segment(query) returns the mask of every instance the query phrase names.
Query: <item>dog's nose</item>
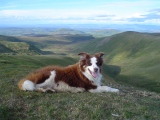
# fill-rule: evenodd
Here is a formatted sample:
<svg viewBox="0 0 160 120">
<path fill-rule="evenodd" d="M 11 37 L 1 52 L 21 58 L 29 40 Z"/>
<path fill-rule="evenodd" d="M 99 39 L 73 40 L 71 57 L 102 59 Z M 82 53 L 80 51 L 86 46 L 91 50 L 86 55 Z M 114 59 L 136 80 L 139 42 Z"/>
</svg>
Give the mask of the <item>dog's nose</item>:
<svg viewBox="0 0 160 120">
<path fill-rule="evenodd" d="M 94 72 L 97 72 L 98 70 L 98 68 L 94 68 Z"/>
</svg>

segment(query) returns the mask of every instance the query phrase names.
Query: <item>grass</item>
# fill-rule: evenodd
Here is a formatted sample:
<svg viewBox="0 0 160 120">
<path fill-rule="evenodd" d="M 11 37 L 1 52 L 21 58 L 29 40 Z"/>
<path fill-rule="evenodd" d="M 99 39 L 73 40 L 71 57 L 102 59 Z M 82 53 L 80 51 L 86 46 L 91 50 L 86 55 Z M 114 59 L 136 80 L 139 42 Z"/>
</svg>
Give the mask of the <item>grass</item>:
<svg viewBox="0 0 160 120">
<path fill-rule="evenodd" d="M 156 93 L 140 90 L 131 86 L 126 86 L 122 84 L 118 84 L 114 82 L 110 82 L 110 85 L 107 81 L 105 76 L 103 84 L 108 84 L 113 87 L 119 88 L 121 92 L 117 94 L 113 93 L 106 93 L 94 94 L 86 92 L 84 93 L 50 93 L 28 92 L 20 91 L 17 86 L 19 79 L 27 74 L 31 71 L 38 68 L 51 64 L 55 64 L 64 66 L 75 63 L 77 60 L 68 57 L 46 56 L 7 56 L 1 55 L 0 58 L 0 89 L 1 87 L 0 93 L 1 97 L 0 98 L 0 118 L 3 120 L 30 120 L 32 119 L 37 120 L 41 119 L 42 120 L 68 120 L 72 119 L 79 120 L 103 120 L 101 119 L 113 120 L 117 119 L 118 120 L 122 119 L 125 120 L 129 119 L 132 120 L 136 119 L 137 120 L 149 120 L 153 119 L 158 120 L 160 117 L 160 94 Z M 108 67 L 104 69 L 109 69 Z"/>
</svg>

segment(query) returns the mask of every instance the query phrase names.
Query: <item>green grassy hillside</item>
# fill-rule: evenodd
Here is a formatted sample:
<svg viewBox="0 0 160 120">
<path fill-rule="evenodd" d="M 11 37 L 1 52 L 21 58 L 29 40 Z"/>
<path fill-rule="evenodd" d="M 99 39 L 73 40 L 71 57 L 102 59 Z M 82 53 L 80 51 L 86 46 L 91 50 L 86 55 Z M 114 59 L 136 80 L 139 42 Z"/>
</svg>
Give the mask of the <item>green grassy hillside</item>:
<svg viewBox="0 0 160 120">
<path fill-rule="evenodd" d="M 6 36 L 4 36 L 0 35 L 0 53 L 7 54 L 23 54 L 32 55 L 41 54 L 42 52 L 42 51 L 35 47 L 35 46 L 25 42 L 23 42 L 20 40 L 14 37 Z"/>
<path fill-rule="evenodd" d="M 15 51 L 12 51 L 12 50 L 8 48 L 4 45 L 0 43 L 0 54 L 5 53 L 13 53 Z"/>
<path fill-rule="evenodd" d="M 94 94 L 86 92 L 84 93 L 49 93 L 29 92 L 19 91 L 17 84 L 20 79 L 32 71 L 36 69 L 50 64 L 55 65 L 59 65 L 64 66 L 72 64 L 79 61 L 69 57 L 55 56 L 12 56 L 0 55 L 0 89 L 1 87 L 0 94 L 0 118 L 3 120 L 22 120 L 20 119 L 27 120 L 50 120 L 48 119 L 57 120 L 68 120 L 72 119 L 79 120 L 113 120 L 117 119 L 124 120 L 128 119 L 132 120 L 136 119 L 137 120 L 158 120 L 160 116 L 159 112 L 160 110 L 160 95 L 157 93 L 155 93 L 139 90 L 129 86 L 120 85 L 115 83 L 109 85 L 120 89 L 120 93 L 117 94 L 113 93 L 102 93 Z M 104 76 L 103 81 L 109 81 L 108 80 Z"/>
<path fill-rule="evenodd" d="M 110 37 L 102 38 L 96 40 L 88 43 L 85 47 L 77 51 L 85 51 L 94 53 L 95 52 L 102 51 L 106 54 L 104 59 L 107 64 L 112 65 L 118 66 L 122 69 L 120 73 L 117 77 L 116 75 L 117 81 L 121 81 L 143 88 L 145 88 L 152 91 L 160 92 L 160 77 L 159 73 L 160 69 L 160 46 L 159 48 L 160 42 L 160 37 L 159 35 L 143 33 L 133 32 L 124 32 Z"/>
<path fill-rule="evenodd" d="M 105 37 L 109 36 L 120 33 L 123 31 L 112 29 L 89 29 L 91 30 L 86 30 L 85 32 L 92 35 L 97 38 Z"/>
</svg>

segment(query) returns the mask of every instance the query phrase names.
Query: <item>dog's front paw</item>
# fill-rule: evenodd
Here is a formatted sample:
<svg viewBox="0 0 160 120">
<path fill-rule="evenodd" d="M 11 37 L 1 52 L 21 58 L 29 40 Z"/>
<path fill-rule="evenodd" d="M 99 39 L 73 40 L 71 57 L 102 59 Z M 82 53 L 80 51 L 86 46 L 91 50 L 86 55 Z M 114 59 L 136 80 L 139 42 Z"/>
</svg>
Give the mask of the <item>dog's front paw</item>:
<svg viewBox="0 0 160 120">
<path fill-rule="evenodd" d="M 99 88 L 101 92 L 114 92 L 118 93 L 120 91 L 117 89 L 106 86 L 102 86 Z"/>
<path fill-rule="evenodd" d="M 114 92 L 118 93 L 119 91 L 119 89 L 111 88 L 112 89 L 109 91 Z"/>
</svg>

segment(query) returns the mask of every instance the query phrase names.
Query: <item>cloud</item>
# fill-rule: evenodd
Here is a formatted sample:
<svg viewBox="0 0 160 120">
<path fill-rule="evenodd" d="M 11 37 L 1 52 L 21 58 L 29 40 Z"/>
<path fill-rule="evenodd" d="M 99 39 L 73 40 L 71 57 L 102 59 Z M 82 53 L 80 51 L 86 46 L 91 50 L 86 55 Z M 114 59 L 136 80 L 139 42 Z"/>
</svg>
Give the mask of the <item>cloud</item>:
<svg viewBox="0 0 160 120">
<path fill-rule="evenodd" d="M 6 20 L 21 22 L 25 23 L 25 22 L 29 23 L 34 23 L 35 21 L 39 22 L 43 22 L 44 24 L 51 23 L 97 23 L 116 24 L 143 24 L 148 23 L 155 24 L 159 23 L 160 19 L 160 8 L 156 8 L 158 9 L 154 9 L 142 13 L 142 12 L 125 13 L 119 14 L 121 13 L 110 12 L 103 10 L 97 10 L 99 9 L 93 10 L 85 10 L 87 9 L 82 10 L 76 9 L 78 10 L 68 10 L 64 9 L 59 10 L 55 9 L 45 9 L 27 10 L 1 10 L 0 13 L 0 23 L 2 23 Z"/>
<path fill-rule="evenodd" d="M 160 13 L 160 8 L 155 8 L 157 9 L 152 9 L 148 12 Z"/>
<path fill-rule="evenodd" d="M 115 16 L 113 15 L 106 15 L 104 11 L 100 11 L 96 10 L 92 11 L 93 10 L 80 10 L 82 11 L 77 10 L 71 11 L 73 10 L 59 10 L 49 9 L 46 9 L 42 10 L 4 10 L 0 11 L 0 16 L 3 17 L 9 17 L 13 16 L 11 17 L 17 16 L 15 17 L 30 18 L 28 17 L 36 18 L 47 19 L 45 18 L 52 19 L 58 19 L 56 18 L 63 19 L 68 19 L 68 18 L 72 19 L 79 18 L 83 19 L 92 18 L 103 19 Z"/>
<path fill-rule="evenodd" d="M 145 13 L 141 14 L 136 14 L 129 18 L 126 19 L 130 22 L 134 22 L 139 23 L 137 22 L 142 23 L 148 24 L 146 23 L 155 24 L 159 24 L 160 22 L 160 9 L 153 9 L 155 10 L 151 10 Z"/>
</svg>

